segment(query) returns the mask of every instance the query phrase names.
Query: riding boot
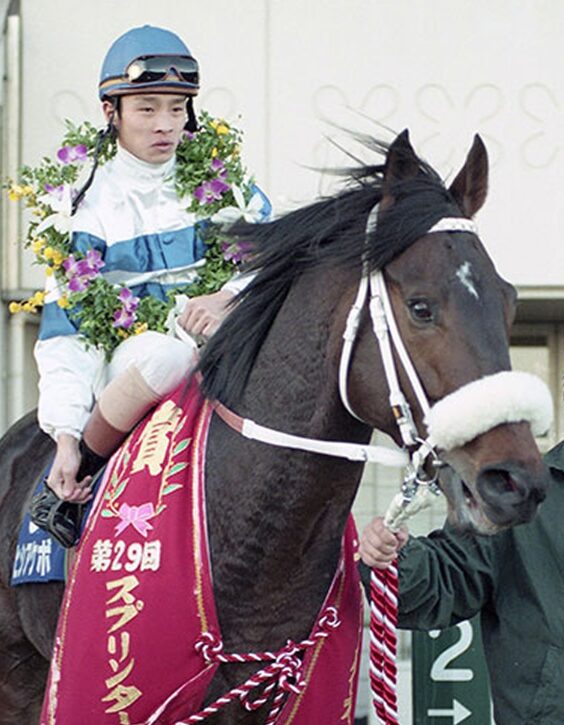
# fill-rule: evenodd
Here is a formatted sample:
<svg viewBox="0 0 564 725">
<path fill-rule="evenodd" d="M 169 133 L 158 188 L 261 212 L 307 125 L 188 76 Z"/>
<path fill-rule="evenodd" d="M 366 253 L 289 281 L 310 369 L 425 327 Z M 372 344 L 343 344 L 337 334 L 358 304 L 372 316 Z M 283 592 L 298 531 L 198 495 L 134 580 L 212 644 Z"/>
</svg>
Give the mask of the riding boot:
<svg viewBox="0 0 564 725">
<path fill-rule="evenodd" d="M 81 458 L 80 466 L 77 473 L 76 480 L 79 482 L 87 476 L 94 476 L 103 466 L 107 460 L 106 458 L 95 453 L 88 446 L 82 438 L 79 443 L 79 451 Z"/>
<path fill-rule="evenodd" d="M 46 531 L 64 548 L 70 548 L 76 545 L 80 538 L 85 510 L 85 504 L 66 501 L 59 498 L 49 486 L 46 477 L 44 481 L 42 490 L 33 497 L 30 506 L 30 516 L 33 523 L 40 528 Z M 79 483 L 87 476 L 95 476 L 103 467 L 108 459 L 93 452 L 82 439 L 79 445 L 81 460 L 76 479 Z"/>
<path fill-rule="evenodd" d="M 80 537 L 85 510 L 85 505 L 60 499 L 50 488 L 45 480 L 43 490 L 32 498 L 30 510 L 31 519 L 36 525 L 50 533 L 62 547 L 69 548 L 76 545 Z M 95 476 L 124 439 L 128 432 L 117 430 L 107 422 L 96 405 L 88 421 L 79 445 L 81 462 L 75 479 L 79 482 L 88 476 Z"/>
</svg>

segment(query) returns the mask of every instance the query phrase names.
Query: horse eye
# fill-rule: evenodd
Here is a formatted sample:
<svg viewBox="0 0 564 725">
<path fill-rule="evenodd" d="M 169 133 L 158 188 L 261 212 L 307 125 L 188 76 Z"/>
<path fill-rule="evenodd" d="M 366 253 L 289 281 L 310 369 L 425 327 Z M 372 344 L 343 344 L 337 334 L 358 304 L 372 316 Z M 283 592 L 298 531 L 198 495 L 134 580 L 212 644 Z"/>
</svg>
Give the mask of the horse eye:
<svg viewBox="0 0 564 725">
<path fill-rule="evenodd" d="M 409 311 L 414 321 L 420 323 L 430 323 L 434 321 L 434 316 L 433 311 L 430 305 L 427 301 L 418 299 L 420 300 L 413 300 L 408 302 Z"/>
</svg>

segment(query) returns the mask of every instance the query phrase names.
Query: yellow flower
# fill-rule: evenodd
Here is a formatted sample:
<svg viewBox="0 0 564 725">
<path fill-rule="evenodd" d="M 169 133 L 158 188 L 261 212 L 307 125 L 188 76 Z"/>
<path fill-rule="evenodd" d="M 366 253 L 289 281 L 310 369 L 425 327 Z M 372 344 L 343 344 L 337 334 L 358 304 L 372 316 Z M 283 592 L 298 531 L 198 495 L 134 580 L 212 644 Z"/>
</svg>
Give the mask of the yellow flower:
<svg viewBox="0 0 564 725">
<path fill-rule="evenodd" d="M 59 268 L 62 264 L 65 259 L 65 257 L 59 250 L 55 250 L 55 252 L 52 259 L 53 263 L 54 268 Z"/>
<path fill-rule="evenodd" d="M 30 300 L 34 305 L 38 306 L 42 306 L 44 303 L 45 296 L 45 292 L 43 291 L 37 291 Z"/>
<path fill-rule="evenodd" d="M 21 187 L 21 190 L 22 196 L 30 196 L 34 194 L 34 190 L 32 186 L 28 185 L 24 185 L 26 186 Z"/>
<path fill-rule="evenodd" d="M 46 240 L 43 238 L 36 238 L 32 243 L 31 248 L 32 246 L 32 250 L 37 256 L 41 253 L 44 248 L 46 244 Z"/>
<path fill-rule="evenodd" d="M 137 335 L 141 334 L 148 330 L 148 325 L 145 321 L 145 323 L 137 323 L 134 327 L 134 334 Z"/>
<path fill-rule="evenodd" d="M 8 196 L 11 201 L 17 201 L 22 198 L 23 194 L 23 187 L 18 184 L 12 184 L 8 192 Z"/>
<path fill-rule="evenodd" d="M 50 260 L 54 258 L 56 252 L 55 251 L 52 246 L 47 246 L 43 251 L 43 255 L 46 260 Z"/>
<path fill-rule="evenodd" d="M 30 299 L 22 304 L 22 310 L 25 312 L 30 313 L 34 313 L 36 312 L 36 308 L 34 304 L 33 304 Z"/>
<path fill-rule="evenodd" d="M 212 150 L 211 154 L 212 158 L 218 157 L 217 156 L 219 152 L 216 146 Z"/>
<path fill-rule="evenodd" d="M 68 298 L 66 295 L 64 295 L 58 299 L 57 303 L 60 308 L 65 309 L 69 307 L 70 305 Z"/>
<path fill-rule="evenodd" d="M 219 135 L 223 135 L 229 133 L 229 125 L 222 119 L 215 119 L 210 122 L 210 124 L 215 131 Z"/>
<path fill-rule="evenodd" d="M 50 277 L 51 276 L 55 273 L 54 272 L 53 268 L 49 267 L 46 267 L 45 272 L 46 276 Z"/>
<path fill-rule="evenodd" d="M 22 307 L 21 303 L 13 301 L 9 303 L 9 312 L 12 314 L 16 314 L 22 311 Z"/>
<path fill-rule="evenodd" d="M 118 336 L 122 338 L 122 339 L 126 339 L 132 334 L 122 328 L 118 328 L 117 331 Z"/>
</svg>

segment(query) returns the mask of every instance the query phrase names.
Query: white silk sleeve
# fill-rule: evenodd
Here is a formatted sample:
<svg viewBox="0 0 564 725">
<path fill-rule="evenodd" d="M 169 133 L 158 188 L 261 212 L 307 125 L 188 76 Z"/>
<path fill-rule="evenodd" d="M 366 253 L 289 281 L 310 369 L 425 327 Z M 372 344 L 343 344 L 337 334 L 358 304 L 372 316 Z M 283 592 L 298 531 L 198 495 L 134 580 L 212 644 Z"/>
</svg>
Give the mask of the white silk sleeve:
<svg viewBox="0 0 564 725">
<path fill-rule="evenodd" d="M 66 335 L 40 340 L 35 344 L 34 353 L 39 372 L 39 395 L 38 418 L 40 427 L 55 440 L 60 433 L 68 433 L 79 439 L 95 401 L 95 388 L 103 371 L 104 363 L 103 353 L 93 348 L 87 349 L 76 335 Z"/>
<path fill-rule="evenodd" d="M 243 291 L 249 283 L 253 280 L 257 273 L 255 272 L 243 274 L 239 273 L 234 274 L 232 278 L 225 283 L 221 289 L 230 293 L 236 295 Z"/>
</svg>

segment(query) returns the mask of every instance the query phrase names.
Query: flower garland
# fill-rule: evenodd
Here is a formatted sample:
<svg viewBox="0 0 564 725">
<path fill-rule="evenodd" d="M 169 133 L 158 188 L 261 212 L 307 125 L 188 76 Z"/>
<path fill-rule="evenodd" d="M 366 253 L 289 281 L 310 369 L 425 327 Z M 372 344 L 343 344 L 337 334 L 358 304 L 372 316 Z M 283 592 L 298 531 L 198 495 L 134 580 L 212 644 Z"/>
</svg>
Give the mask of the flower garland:
<svg viewBox="0 0 564 725">
<path fill-rule="evenodd" d="M 255 190 L 240 157 L 241 131 L 202 112 L 198 120 L 199 129 L 196 133 L 185 132 L 176 152 L 175 186 L 179 197 L 188 212 L 194 213 L 197 220 L 207 220 L 201 227 L 206 245 L 206 265 L 200 268 L 196 282 L 171 291 L 166 302 L 150 296 L 138 298 L 126 286 L 110 284 L 102 275 L 104 262 L 98 250 L 89 250 L 84 256 L 73 251 L 70 232 L 72 203 L 88 176 L 99 133 L 93 125 L 87 122 L 77 126 L 67 121 L 67 129 L 55 160 L 45 156 L 37 167 L 22 167 L 18 182 L 7 183 L 9 200 L 23 200 L 32 215 L 22 244 L 33 251 L 36 263 L 44 266 L 47 276 L 54 276 L 62 293 L 58 301 L 59 306 L 67 311 L 85 343 L 103 350 L 109 358 L 115 347 L 125 339 L 149 329 L 165 333 L 170 310 L 174 307 L 174 296 L 182 292 L 190 297 L 215 292 L 229 279 L 248 253 L 241 243 L 228 241 L 221 230 L 237 220 L 258 221 L 263 202 Z M 23 302 L 12 302 L 9 307 L 10 313 L 36 313 L 45 303 L 45 292 L 39 290 Z M 115 140 L 108 136 L 99 153 L 100 166 L 112 158 L 117 151 Z"/>
</svg>

